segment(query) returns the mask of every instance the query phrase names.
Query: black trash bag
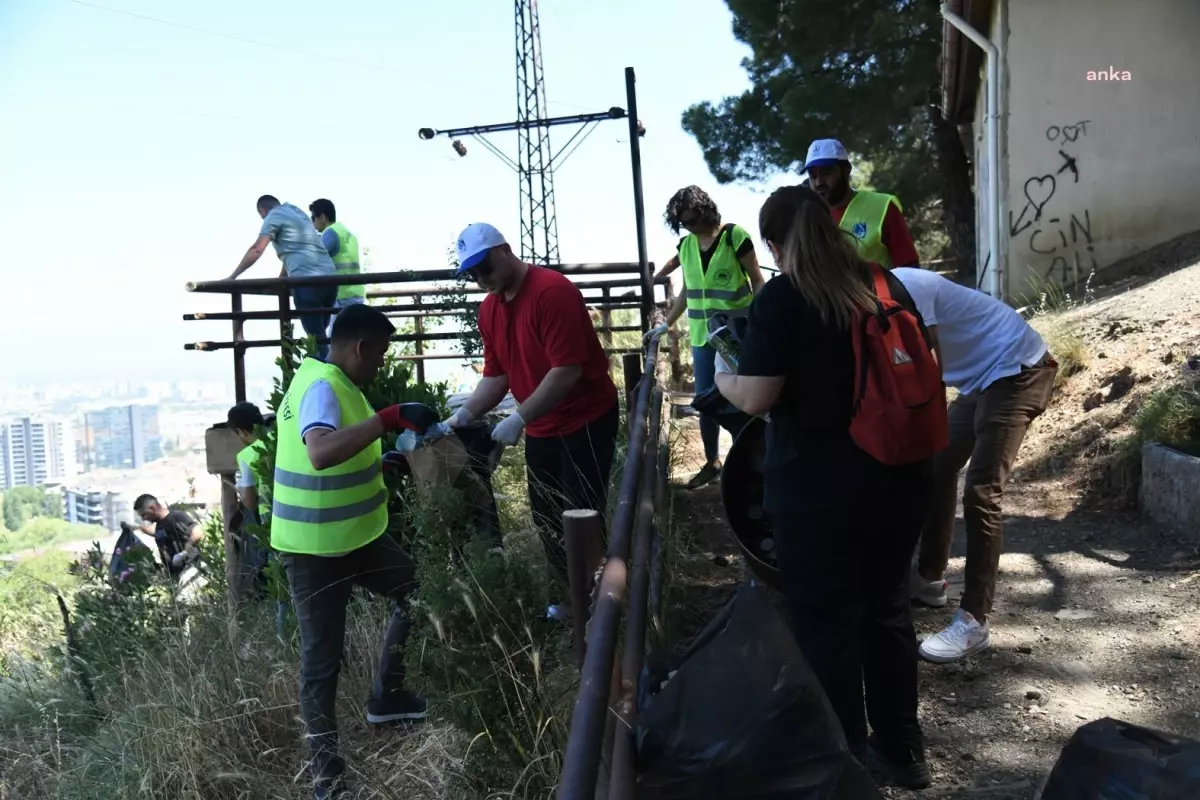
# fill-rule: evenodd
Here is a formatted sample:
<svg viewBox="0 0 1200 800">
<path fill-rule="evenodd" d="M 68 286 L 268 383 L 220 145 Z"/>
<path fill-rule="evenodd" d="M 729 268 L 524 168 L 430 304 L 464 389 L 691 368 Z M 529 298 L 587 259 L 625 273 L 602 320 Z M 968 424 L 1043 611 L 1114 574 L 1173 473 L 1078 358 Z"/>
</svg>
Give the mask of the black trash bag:
<svg viewBox="0 0 1200 800">
<path fill-rule="evenodd" d="M 695 396 L 690 406 L 696 411 L 713 417 L 719 425 L 735 437 L 753 417 L 733 407 L 714 386 Z M 708 327 L 710 332 L 726 326 L 732 335 L 735 345 L 739 345 L 746 330 L 747 318 L 730 318 L 724 314 L 716 314 L 709 320 Z"/>
<path fill-rule="evenodd" d="M 1181 800 L 1200 797 L 1200 742 L 1109 718 L 1105 718 L 1080 726 L 1063 749 L 1040 795 L 1040 800 Z"/>
<path fill-rule="evenodd" d="M 155 563 L 153 559 L 153 550 L 138 538 L 133 527 L 123 521 L 120 525 L 122 531 L 117 540 L 109 565 L 109 577 L 115 581 L 128 567 L 132 566 L 130 560 L 126 556 L 137 549 L 150 554 L 150 558 L 146 563 Z"/>
<path fill-rule="evenodd" d="M 635 730 L 639 799 L 707 798 L 729 800 L 883 800 L 872 780 L 850 753 L 839 724 L 817 680 L 801 654 L 788 623 L 760 586 L 747 584 L 699 636 L 674 673 L 662 684 L 667 672 L 661 664 L 645 670 L 639 691 L 641 709 Z"/>
<path fill-rule="evenodd" d="M 475 511 L 475 529 L 477 534 L 497 547 L 503 547 L 503 536 L 498 508 L 495 498 L 489 461 L 498 444 L 491 438 L 494 425 L 481 422 L 476 422 L 459 429 L 455 432 L 468 453 L 471 473 L 481 481 L 487 493 Z"/>
</svg>

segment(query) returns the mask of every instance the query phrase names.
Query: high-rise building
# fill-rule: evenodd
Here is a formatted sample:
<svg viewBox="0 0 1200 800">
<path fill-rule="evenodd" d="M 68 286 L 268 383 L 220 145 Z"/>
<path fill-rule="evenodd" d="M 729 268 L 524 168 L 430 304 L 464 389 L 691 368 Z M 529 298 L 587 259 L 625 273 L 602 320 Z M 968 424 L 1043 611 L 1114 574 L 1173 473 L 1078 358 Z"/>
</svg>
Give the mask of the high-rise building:
<svg viewBox="0 0 1200 800">
<path fill-rule="evenodd" d="M 11 488 L 18 486 L 35 486 L 68 478 L 77 472 L 74 446 L 70 423 L 58 418 L 22 417 L 0 422 L 0 486 Z"/>
<path fill-rule="evenodd" d="M 159 426 L 157 405 L 135 404 L 85 412 L 84 418 L 84 447 L 88 469 L 105 468 L 138 468 L 163 456 Z"/>
<path fill-rule="evenodd" d="M 134 517 L 131 504 L 123 495 L 115 492 L 88 488 L 64 488 L 64 516 L 67 521 L 82 524 L 98 525 L 113 533 L 119 531 L 121 521 L 133 521 Z"/>
</svg>

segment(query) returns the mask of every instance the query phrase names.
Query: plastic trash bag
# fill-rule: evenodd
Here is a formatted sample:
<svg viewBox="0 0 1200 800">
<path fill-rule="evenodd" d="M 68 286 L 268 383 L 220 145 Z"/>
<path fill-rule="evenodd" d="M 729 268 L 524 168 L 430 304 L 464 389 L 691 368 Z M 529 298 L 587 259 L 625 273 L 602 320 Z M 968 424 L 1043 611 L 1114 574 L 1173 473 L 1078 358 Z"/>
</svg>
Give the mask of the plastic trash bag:
<svg viewBox="0 0 1200 800">
<path fill-rule="evenodd" d="M 110 579 L 117 580 L 132 567 L 132 561 L 126 557 L 135 551 L 142 552 L 147 558 L 142 559 L 151 564 L 155 563 L 152 549 L 137 537 L 135 529 L 127 523 L 122 522 L 120 535 L 115 543 L 108 570 Z"/>
<path fill-rule="evenodd" d="M 1104 718 L 1079 727 L 1065 747 L 1037 798 L 1041 800 L 1181 800 L 1200 797 L 1200 742 L 1109 718 Z"/>
<path fill-rule="evenodd" d="M 638 798 L 707 798 L 729 800 L 882 800 L 871 779 L 850 753 L 839 724 L 817 680 L 801 654 L 787 621 L 762 589 L 753 583 L 745 585 L 700 635 L 674 671 L 662 665 L 644 671 L 639 689 L 641 710 L 635 732 L 639 774 Z"/>
<path fill-rule="evenodd" d="M 745 333 L 747 321 L 745 317 L 731 318 L 724 314 L 717 314 L 709 320 L 708 344 L 715 349 L 736 369 L 737 360 L 740 353 L 740 342 Z M 719 425 L 735 437 L 752 418 L 731 405 L 714 386 L 694 397 L 691 407 L 698 412 L 712 416 Z"/>
</svg>

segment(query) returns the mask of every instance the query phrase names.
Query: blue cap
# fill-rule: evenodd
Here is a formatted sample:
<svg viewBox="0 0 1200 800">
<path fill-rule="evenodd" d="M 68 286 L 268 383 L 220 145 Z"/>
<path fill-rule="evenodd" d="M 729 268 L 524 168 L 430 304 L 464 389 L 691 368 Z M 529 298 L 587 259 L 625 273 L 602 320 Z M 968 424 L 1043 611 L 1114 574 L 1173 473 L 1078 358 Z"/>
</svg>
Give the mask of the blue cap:
<svg viewBox="0 0 1200 800">
<path fill-rule="evenodd" d="M 473 223 L 463 230 L 457 240 L 456 251 L 459 265 L 455 274 L 460 276 L 484 260 L 491 249 L 507 244 L 501 233 L 492 225 L 485 223 Z"/>
</svg>

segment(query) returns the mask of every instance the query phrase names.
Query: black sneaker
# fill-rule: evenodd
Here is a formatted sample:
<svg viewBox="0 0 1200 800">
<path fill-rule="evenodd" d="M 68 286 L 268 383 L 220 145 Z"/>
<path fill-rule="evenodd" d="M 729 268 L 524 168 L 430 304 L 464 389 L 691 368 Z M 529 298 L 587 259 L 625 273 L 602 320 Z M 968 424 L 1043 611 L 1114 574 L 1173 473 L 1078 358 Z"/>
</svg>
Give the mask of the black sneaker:
<svg viewBox="0 0 1200 800">
<path fill-rule="evenodd" d="M 367 705 L 367 723 L 378 725 L 401 722 L 419 721 L 425 719 L 427 712 L 427 704 L 426 700 L 408 691 L 396 695 L 385 702 L 369 701 Z"/>
<path fill-rule="evenodd" d="M 872 735 L 868 741 L 866 756 L 866 765 L 873 778 L 881 785 L 891 785 L 912 790 L 922 790 L 929 787 L 932 781 L 931 772 L 921 751 L 910 751 L 902 756 L 892 752 L 884 753 L 876 737 Z"/>
<path fill-rule="evenodd" d="M 706 464 L 689 482 L 686 487 L 689 490 L 696 490 L 706 485 L 719 478 L 721 474 L 721 469 L 720 465 L 714 464 Z"/>
</svg>

